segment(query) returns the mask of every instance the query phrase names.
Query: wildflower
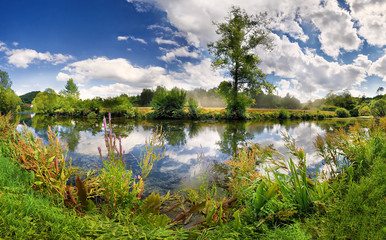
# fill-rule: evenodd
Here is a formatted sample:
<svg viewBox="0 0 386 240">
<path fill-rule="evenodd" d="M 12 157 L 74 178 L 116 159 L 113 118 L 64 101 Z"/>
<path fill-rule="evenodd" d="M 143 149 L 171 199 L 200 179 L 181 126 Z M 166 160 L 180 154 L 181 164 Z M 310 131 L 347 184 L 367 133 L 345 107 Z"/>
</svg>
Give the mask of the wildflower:
<svg viewBox="0 0 386 240">
<path fill-rule="evenodd" d="M 113 180 L 115 180 L 115 176 L 112 176 Z"/>
<path fill-rule="evenodd" d="M 122 175 L 122 179 L 126 178 L 125 177 L 123 173 Z"/>
<path fill-rule="evenodd" d="M 103 120 L 103 124 L 105 132 L 107 132 L 107 128 L 106 119 L 104 116 Z"/>
</svg>

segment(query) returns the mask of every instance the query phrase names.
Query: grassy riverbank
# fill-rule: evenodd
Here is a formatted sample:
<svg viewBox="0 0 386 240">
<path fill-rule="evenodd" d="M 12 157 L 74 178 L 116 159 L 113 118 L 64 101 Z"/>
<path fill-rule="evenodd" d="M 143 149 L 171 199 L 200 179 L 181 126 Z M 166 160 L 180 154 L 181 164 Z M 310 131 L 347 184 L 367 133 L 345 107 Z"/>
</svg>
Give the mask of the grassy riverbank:
<svg viewBox="0 0 386 240">
<path fill-rule="evenodd" d="M 140 161 L 142 172 L 141 176 L 134 176 L 122 163 L 122 151 L 119 136 L 111 135 L 109 121 L 104 121 L 108 159 L 102 158 L 105 166 L 96 173 L 89 173 L 76 181 L 75 186 L 67 186 L 68 179 L 78 174 L 65 157 L 66 150 L 52 133 L 49 137 L 50 141 L 45 145 L 27 133 L 15 133 L 16 124 L 9 120 L 9 116 L 0 116 L 0 238 L 24 239 L 202 239 L 381 239 L 385 234 L 386 198 L 386 119 L 382 118 L 366 126 L 356 125 L 347 133 L 342 130 L 315 139 L 315 149 L 325 161 L 324 166 L 319 166 L 323 173 L 317 174 L 307 169 L 307 157 L 290 136 L 284 136 L 288 148 L 293 158 L 287 159 L 273 149 L 251 143 L 243 148 L 226 164 L 230 171 L 227 189 L 220 191 L 212 179 L 213 169 L 209 167 L 202 177 L 203 183 L 198 189 L 187 189 L 176 194 L 163 196 L 154 193 L 147 197 L 142 196 L 146 183 L 146 177 L 156 160 L 162 157 L 164 149 L 159 132 L 149 139 Z M 264 168 L 263 172 L 256 172 L 257 165 Z M 201 161 L 206 161 L 204 155 L 199 155 Z"/>
</svg>

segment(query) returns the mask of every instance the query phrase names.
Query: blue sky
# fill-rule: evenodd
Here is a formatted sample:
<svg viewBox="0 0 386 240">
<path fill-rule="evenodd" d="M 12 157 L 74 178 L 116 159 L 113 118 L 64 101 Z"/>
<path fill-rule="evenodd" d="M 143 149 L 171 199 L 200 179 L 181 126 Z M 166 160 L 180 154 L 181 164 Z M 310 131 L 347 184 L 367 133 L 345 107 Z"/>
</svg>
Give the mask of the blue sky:
<svg viewBox="0 0 386 240">
<path fill-rule="evenodd" d="M 265 10 L 272 19 L 271 26 L 274 49 L 269 52 L 260 48 L 254 50 L 262 60 L 260 67 L 267 75 L 267 79 L 277 86 L 277 93 L 283 96 L 288 93 L 304 101 L 323 97 L 332 90 L 338 93 L 346 89 L 356 96 L 374 96 L 378 87 L 386 87 L 386 10 L 386 1 L 372 0 L 308 0 L 263 0 L 259 1 L 239 0 L 168 0 L 34 0 L 1 0 L 0 7 L 3 11 L 0 17 L 0 69 L 7 72 L 13 82 L 12 88 L 19 94 L 50 88 L 60 91 L 69 78 L 73 78 L 80 89 L 82 98 L 115 96 L 124 93 L 131 95 L 139 94 L 143 88 L 155 88 L 158 84 L 170 88 L 175 86 L 187 89 L 215 87 L 227 77 L 221 73 L 212 71 L 210 56 L 207 51 L 207 44 L 217 39 L 212 21 L 223 21 L 232 5 L 238 5 L 252 15 Z"/>
</svg>

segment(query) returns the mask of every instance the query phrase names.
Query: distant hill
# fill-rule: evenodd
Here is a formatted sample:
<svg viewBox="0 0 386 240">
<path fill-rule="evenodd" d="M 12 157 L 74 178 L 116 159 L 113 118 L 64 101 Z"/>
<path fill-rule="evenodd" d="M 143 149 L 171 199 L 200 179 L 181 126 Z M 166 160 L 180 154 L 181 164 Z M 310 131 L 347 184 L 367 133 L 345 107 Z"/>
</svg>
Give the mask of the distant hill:
<svg viewBox="0 0 386 240">
<path fill-rule="evenodd" d="M 40 91 L 33 91 L 28 93 L 27 93 L 23 95 L 19 96 L 20 98 L 23 102 L 23 103 L 27 104 L 31 104 L 33 100 Z"/>
</svg>

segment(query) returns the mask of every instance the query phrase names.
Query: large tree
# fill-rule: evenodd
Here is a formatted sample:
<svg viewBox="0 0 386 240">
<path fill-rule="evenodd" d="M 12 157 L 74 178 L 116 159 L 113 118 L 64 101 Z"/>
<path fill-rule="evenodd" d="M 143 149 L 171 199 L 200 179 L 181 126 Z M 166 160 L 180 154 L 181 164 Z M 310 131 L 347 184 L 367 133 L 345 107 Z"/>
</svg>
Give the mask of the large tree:
<svg viewBox="0 0 386 240">
<path fill-rule="evenodd" d="M 260 45 L 268 49 L 272 49 L 272 40 L 269 36 L 269 31 L 267 27 L 268 22 L 266 13 L 257 15 L 248 15 L 244 10 L 234 6 L 231 9 L 228 17 L 221 23 L 214 23 L 217 27 L 216 33 L 221 37 L 216 41 L 208 44 L 209 51 L 213 56 L 212 66 L 216 69 L 223 69 L 228 70 L 229 74 L 232 78 L 232 82 L 224 82 L 220 85 L 219 90 L 225 98 L 227 102 L 227 110 L 228 114 L 235 118 L 241 118 L 245 117 L 246 107 L 252 104 L 253 100 L 247 96 L 260 92 L 262 87 L 270 92 L 274 89 L 274 86 L 265 80 L 265 74 L 257 67 L 261 61 L 255 53 L 256 47 Z"/>
</svg>

